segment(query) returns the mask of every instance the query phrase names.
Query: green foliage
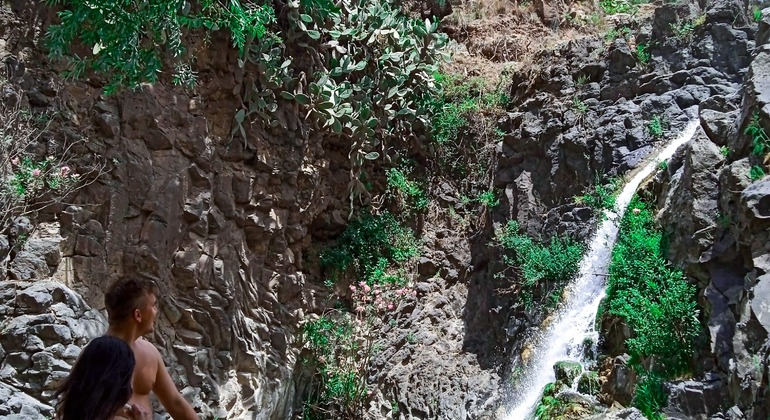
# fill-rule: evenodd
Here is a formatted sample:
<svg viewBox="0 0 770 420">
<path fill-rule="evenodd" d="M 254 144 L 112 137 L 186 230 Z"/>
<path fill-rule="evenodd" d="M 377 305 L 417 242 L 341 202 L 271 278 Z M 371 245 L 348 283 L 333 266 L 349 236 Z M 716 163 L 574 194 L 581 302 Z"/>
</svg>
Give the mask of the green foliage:
<svg viewBox="0 0 770 420">
<path fill-rule="evenodd" d="M 641 410 L 647 419 L 652 420 L 664 420 L 666 417 L 659 412 L 667 405 L 667 397 L 663 383 L 663 379 L 658 375 L 651 373 L 644 373 L 639 381 L 636 385 L 633 405 Z"/>
<path fill-rule="evenodd" d="M 668 161 L 666 160 L 661 160 L 658 164 L 658 169 L 662 171 L 665 171 L 668 167 Z"/>
<path fill-rule="evenodd" d="M 690 20 L 677 20 L 677 22 L 671 24 L 671 28 L 675 38 L 682 40 L 686 40 L 691 38 L 692 34 L 696 28 L 704 24 L 706 20 L 705 14 L 703 14 L 694 19 Z"/>
<path fill-rule="evenodd" d="M 264 35 L 267 27 L 274 19 L 272 8 L 245 1 L 231 0 L 228 7 L 212 0 L 203 0 L 192 7 L 189 2 L 182 0 L 152 0 L 140 2 L 97 0 L 50 0 L 51 4 L 59 6 L 63 10 L 58 13 L 59 23 L 49 27 L 46 39 L 52 58 L 66 60 L 70 77 L 79 79 L 88 68 L 106 76 L 109 80 L 104 92 L 110 94 L 124 87 L 135 89 L 145 82 L 152 83 L 158 81 L 158 75 L 164 68 L 164 61 L 168 59 L 174 68 L 174 79 L 177 83 L 190 85 L 194 84 L 194 74 L 190 68 L 193 58 L 187 54 L 183 39 L 187 31 L 203 28 L 210 30 L 227 29 L 230 33 L 234 46 L 243 52 L 250 40 Z M 75 46 L 87 47 L 91 54 L 81 57 L 73 52 Z"/>
<path fill-rule="evenodd" d="M 759 111 L 755 111 L 753 114 L 749 124 L 743 132 L 752 138 L 752 154 L 759 156 L 763 156 L 768 151 L 770 151 L 770 139 L 761 124 Z"/>
<path fill-rule="evenodd" d="M 751 180 L 754 181 L 764 178 L 766 174 L 762 167 L 758 165 L 753 165 L 750 169 L 749 175 Z"/>
<path fill-rule="evenodd" d="M 343 414 L 356 415 L 367 392 L 366 378 L 365 373 L 369 357 L 356 357 L 361 353 L 367 353 L 370 348 L 370 343 L 355 331 L 360 328 L 361 321 L 346 312 L 332 311 L 315 320 L 307 322 L 303 328 L 303 337 L 306 349 L 311 352 L 317 371 L 315 378 L 320 393 L 316 396 L 314 404 L 307 408 L 308 414 L 315 408 L 323 408 Z"/>
<path fill-rule="evenodd" d="M 580 99 L 576 96 L 574 96 L 572 102 L 572 109 L 580 115 L 584 115 L 586 114 L 588 110 L 588 106 Z"/>
<path fill-rule="evenodd" d="M 582 74 L 578 76 L 575 83 L 576 83 L 576 86 L 581 87 L 585 86 L 589 81 L 589 77 L 587 75 L 583 74 Z"/>
<path fill-rule="evenodd" d="M 759 22 L 762 20 L 762 13 L 761 9 L 757 8 L 754 8 L 752 12 L 752 17 L 754 21 L 758 23 Z"/>
<path fill-rule="evenodd" d="M 417 182 L 408 178 L 411 170 L 407 169 L 391 168 L 387 173 L 387 180 L 389 192 L 398 199 L 403 210 L 410 214 L 416 211 L 420 211 L 426 209 L 428 204 L 428 197 L 423 187 Z"/>
<path fill-rule="evenodd" d="M 729 147 L 725 146 L 721 146 L 720 148 L 720 152 L 723 156 L 728 157 L 730 153 L 730 151 Z"/>
<path fill-rule="evenodd" d="M 549 383 L 544 389 L 543 395 L 535 411 L 535 420 L 556 420 L 578 418 L 584 418 L 590 411 L 578 403 L 563 399 L 558 396 L 559 389 L 555 383 Z"/>
<path fill-rule="evenodd" d="M 649 52 L 649 46 L 646 44 L 638 44 L 636 48 L 636 52 L 637 60 L 644 66 L 648 65 L 651 59 L 651 55 Z"/>
<path fill-rule="evenodd" d="M 477 197 L 477 201 L 484 206 L 490 208 L 496 207 L 500 202 L 496 195 L 495 190 L 490 190 L 482 193 Z"/>
<path fill-rule="evenodd" d="M 576 275 L 579 269 L 578 265 L 584 251 L 584 246 L 567 237 L 556 237 L 546 244 L 538 244 L 526 235 L 519 232 L 520 228 L 517 221 L 511 220 L 507 225 L 496 233 L 498 244 L 511 253 L 504 256 L 504 262 L 510 267 L 517 267 L 521 272 L 523 279 L 521 289 L 527 301 L 534 301 L 534 291 L 538 291 L 543 302 L 550 306 L 555 306 L 559 300 L 564 287 L 568 281 Z"/>
<path fill-rule="evenodd" d="M 622 318 L 632 331 L 632 337 L 625 341 L 633 360 L 638 361 L 654 355 L 659 370 L 666 375 L 672 375 L 687 370 L 693 351 L 693 342 L 700 330 L 695 299 L 695 288 L 684 280 L 682 272 L 668 266 L 664 254 L 662 236 L 655 228 L 653 214 L 640 199 L 634 198 L 622 220 L 617 244 L 613 250 L 609 273 L 606 304 L 608 313 Z"/>
<path fill-rule="evenodd" d="M 605 41 L 614 41 L 615 39 L 622 38 L 627 40 L 630 39 L 631 33 L 631 28 L 624 26 L 610 29 L 604 36 Z"/>
<path fill-rule="evenodd" d="M 420 244 L 409 229 L 400 225 L 393 216 L 388 213 L 380 215 L 372 215 L 366 214 L 356 219 L 352 220 L 344 232 L 338 239 L 336 245 L 323 251 L 320 256 L 320 262 L 322 267 L 330 270 L 331 279 L 334 283 L 349 274 L 358 280 L 363 281 L 370 285 L 403 283 L 404 279 L 397 275 L 391 274 L 389 268 L 391 264 L 399 264 L 419 255 L 420 249 Z"/>
<path fill-rule="evenodd" d="M 653 116 L 647 125 L 648 132 L 652 138 L 659 138 L 663 136 L 666 124 L 666 121 L 659 115 L 653 115 Z"/>
<path fill-rule="evenodd" d="M 587 192 L 582 196 L 576 198 L 576 202 L 592 208 L 596 211 L 604 211 L 602 210 L 614 211 L 617 195 L 620 191 L 621 183 L 622 182 L 620 178 L 611 178 L 608 183 L 604 184 L 597 173 L 593 189 Z"/>
<path fill-rule="evenodd" d="M 600 0 L 600 6 L 605 13 L 609 15 L 621 13 L 636 13 L 640 4 L 644 3 L 644 1 L 636 0 Z"/>
</svg>

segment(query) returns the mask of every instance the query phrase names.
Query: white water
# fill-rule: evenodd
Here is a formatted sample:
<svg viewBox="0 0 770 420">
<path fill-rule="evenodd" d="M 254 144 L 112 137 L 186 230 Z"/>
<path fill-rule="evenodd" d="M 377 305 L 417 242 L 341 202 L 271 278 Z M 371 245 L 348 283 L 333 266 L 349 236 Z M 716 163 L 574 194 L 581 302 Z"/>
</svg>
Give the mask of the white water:
<svg viewBox="0 0 770 420">
<path fill-rule="evenodd" d="M 655 170 L 659 162 L 670 158 L 678 148 L 690 140 L 700 125 L 697 117 L 686 126 L 680 135 L 661 151 L 624 186 L 616 201 L 615 213 L 608 212 L 607 219 L 603 221 L 595 234 L 581 263 L 578 275 L 565 291 L 567 302 L 558 309 L 552 322 L 536 341 L 531 358 L 527 364 L 525 374 L 517 381 L 512 400 L 513 409 L 505 416 L 505 420 L 523 420 L 531 417 L 540 399 L 544 386 L 555 380 L 553 365 L 562 360 L 585 362 L 583 355 L 583 343 L 586 338 L 590 338 L 594 344 L 598 339 L 598 333 L 594 327 L 595 319 L 600 302 L 605 295 L 605 275 L 608 269 L 612 250 L 619 229 L 618 223 L 641 182 Z"/>
</svg>

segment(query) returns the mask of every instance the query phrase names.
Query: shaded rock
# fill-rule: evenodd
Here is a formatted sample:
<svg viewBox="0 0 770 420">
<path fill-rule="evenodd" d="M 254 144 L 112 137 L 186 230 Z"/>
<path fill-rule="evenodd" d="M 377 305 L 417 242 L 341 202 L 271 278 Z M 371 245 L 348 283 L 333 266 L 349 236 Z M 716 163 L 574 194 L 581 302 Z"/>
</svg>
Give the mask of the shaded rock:
<svg viewBox="0 0 770 420">
<path fill-rule="evenodd" d="M 599 393 L 601 389 L 601 385 L 599 379 L 598 373 L 594 371 L 588 371 L 583 373 L 582 373 L 578 381 L 577 389 L 580 393 L 588 395 L 595 395 Z"/>
</svg>

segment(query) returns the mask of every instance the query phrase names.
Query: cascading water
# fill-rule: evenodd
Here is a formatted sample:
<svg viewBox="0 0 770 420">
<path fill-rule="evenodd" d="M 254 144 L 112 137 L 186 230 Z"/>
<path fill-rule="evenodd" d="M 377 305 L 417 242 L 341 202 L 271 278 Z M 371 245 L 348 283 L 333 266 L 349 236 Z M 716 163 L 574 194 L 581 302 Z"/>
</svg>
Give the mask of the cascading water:
<svg viewBox="0 0 770 420">
<path fill-rule="evenodd" d="M 607 219 L 603 221 L 592 239 L 580 266 L 579 274 L 566 290 L 567 302 L 558 309 L 553 321 L 536 340 L 534 351 L 524 374 L 517 382 L 513 395 L 513 409 L 506 415 L 505 420 L 523 420 L 531 417 L 541 396 L 544 387 L 555 379 L 552 367 L 557 362 L 564 360 L 578 361 L 584 364 L 584 343 L 587 338 L 596 343 L 598 339 L 598 333 L 594 327 L 596 314 L 601 301 L 605 294 L 605 274 L 608 268 L 612 250 L 619 228 L 618 223 L 641 182 L 655 170 L 658 163 L 671 157 L 677 149 L 691 139 L 699 126 L 699 119 L 695 118 L 686 127 L 681 134 L 659 153 L 626 184 L 616 200 L 615 213 L 608 212 Z"/>
</svg>

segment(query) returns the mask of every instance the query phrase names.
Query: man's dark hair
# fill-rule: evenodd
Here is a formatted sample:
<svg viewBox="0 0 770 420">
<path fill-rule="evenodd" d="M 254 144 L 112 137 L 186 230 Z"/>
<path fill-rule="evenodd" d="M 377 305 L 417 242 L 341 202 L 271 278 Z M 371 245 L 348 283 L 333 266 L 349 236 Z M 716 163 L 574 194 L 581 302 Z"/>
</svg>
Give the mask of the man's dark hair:
<svg viewBox="0 0 770 420">
<path fill-rule="evenodd" d="M 143 299 L 149 294 L 158 295 L 158 288 L 155 282 L 151 280 L 133 277 L 126 277 L 117 280 L 111 284 L 105 295 L 105 305 L 107 310 L 109 323 L 112 324 L 116 322 L 122 321 L 129 317 L 134 310 L 139 307 Z"/>
</svg>

